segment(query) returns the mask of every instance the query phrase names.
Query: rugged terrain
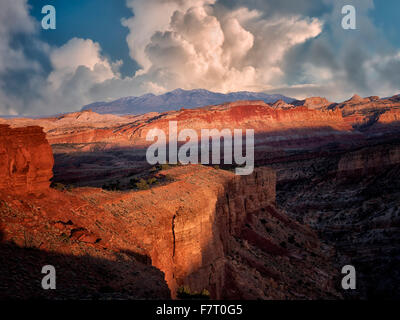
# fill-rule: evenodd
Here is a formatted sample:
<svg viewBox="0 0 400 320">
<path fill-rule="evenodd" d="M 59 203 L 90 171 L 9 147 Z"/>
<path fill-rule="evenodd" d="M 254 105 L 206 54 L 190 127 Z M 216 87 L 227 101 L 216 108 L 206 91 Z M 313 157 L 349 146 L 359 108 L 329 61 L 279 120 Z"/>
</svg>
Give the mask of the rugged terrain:
<svg viewBox="0 0 400 320">
<path fill-rule="evenodd" d="M 98 114 L 90 110 L 48 118 L 36 119 L 0 119 L 0 123 L 4 123 L 16 127 L 37 125 L 42 126 L 52 147 L 55 156 L 54 181 L 81 186 L 101 186 L 119 181 L 123 185 L 128 185 L 131 178 L 135 177 L 148 167 L 145 157 L 146 148 L 153 142 L 145 141 L 148 131 L 155 128 L 162 129 L 168 134 L 170 121 L 178 121 L 178 131 L 188 128 L 196 130 L 199 135 L 201 129 L 255 129 L 255 149 L 256 165 L 261 166 L 293 159 L 310 159 L 323 155 L 354 150 L 358 148 L 399 138 L 400 124 L 400 96 L 382 99 L 375 97 L 365 98 L 355 97 L 340 104 L 332 103 L 322 98 L 310 98 L 289 104 L 281 100 L 269 105 L 261 101 L 241 101 L 215 106 L 186 110 L 152 113 L 137 116 L 131 115 L 126 116 L 104 115 Z"/>
<path fill-rule="evenodd" d="M 357 298 L 400 299 L 399 284 L 400 278 L 400 145 L 398 141 L 390 143 L 367 147 L 341 155 L 317 158 L 307 162 L 291 162 L 290 167 L 296 167 L 296 173 L 278 183 L 278 207 L 289 212 L 292 217 L 316 230 L 323 241 L 336 247 L 335 260 L 338 266 L 354 265 L 358 273 L 358 291 L 345 293 L 350 297 Z M 285 171 L 284 164 L 279 164 L 281 170 Z"/>
<path fill-rule="evenodd" d="M 198 293 L 218 299 L 257 299 L 338 298 L 341 294 L 336 290 L 337 274 L 331 263 L 332 249 L 322 244 L 312 230 L 292 220 L 275 208 L 275 172 L 269 169 L 258 169 L 253 175 L 243 178 L 226 171 L 200 166 L 181 166 L 160 172 L 158 176 L 169 174 L 169 183 L 145 191 L 115 192 L 92 188 L 84 188 L 60 191 L 44 187 L 34 194 L 19 184 L 20 176 L 11 176 L 8 186 L 19 190 L 15 193 L 4 190 L 0 191 L 1 235 L 1 298 L 94 298 L 98 299 L 157 298 L 177 297 L 180 287 L 188 295 Z M 40 288 L 41 267 L 48 264 L 55 265 L 60 280 L 56 291 L 45 291 Z M 22 153 L 33 156 L 35 150 L 30 148 L 16 150 L 15 157 Z M 32 129 L 9 130 L 7 136 Z M 48 152 L 46 164 L 51 168 L 52 156 Z M 1 142 L 7 138 L 0 136 Z M 29 134 L 26 138 L 29 145 Z"/>
<path fill-rule="evenodd" d="M 59 297 L 138 298 L 178 297 L 180 292 L 209 295 L 213 298 L 272 299 L 363 298 L 399 298 L 399 230 L 400 96 L 382 99 L 375 97 L 363 98 L 355 96 L 344 103 L 332 103 L 323 98 L 316 97 L 290 103 L 281 100 L 271 104 L 260 101 L 242 101 L 188 110 L 123 116 L 97 114 L 91 110 L 42 119 L 4 119 L 0 122 L 15 128 L 25 126 L 42 126 L 54 153 L 53 188 L 48 188 L 53 158 L 40 128 L 11 129 L 1 125 L 0 151 L 8 156 L 1 161 L 8 182 L 0 187 L 2 244 L 3 258 L 16 251 L 12 269 L 3 262 L 4 274 L 11 279 L 3 289 L 3 296 L 11 289 L 13 280 L 21 285 L 31 270 L 38 270 L 39 278 L 32 278 L 28 296 L 47 296 L 41 291 L 35 292 L 40 280 L 40 265 L 49 256 L 60 265 L 67 260 L 71 269 L 85 259 L 89 260 L 88 277 L 82 274 L 87 269 L 79 267 L 72 274 L 72 280 Z M 234 176 L 230 167 L 176 166 L 150 167 L 145 160 L 145 151 L 149 143 L 145 138 L 151 128 L 163 129 L 168 134 L 168 121 L 178 121 L 178 129 L 255 129 L 255 155 L 257 170 L 249 177 Z M 347 293 L 340 289 L 340 269 L 347 264 L 354 264 L 359 275 L 357 291 Z M 40 162 L 33 161 L 38 142 L 43 149 Z M 74 285 L 85 282 L 84 292 Z M 29 255 L 27 267 L 21 263 Z M 33 146 L 30 135 L 37 137 Z M 109 276 L 102 276 L 104 269 Z"/>
</svg>

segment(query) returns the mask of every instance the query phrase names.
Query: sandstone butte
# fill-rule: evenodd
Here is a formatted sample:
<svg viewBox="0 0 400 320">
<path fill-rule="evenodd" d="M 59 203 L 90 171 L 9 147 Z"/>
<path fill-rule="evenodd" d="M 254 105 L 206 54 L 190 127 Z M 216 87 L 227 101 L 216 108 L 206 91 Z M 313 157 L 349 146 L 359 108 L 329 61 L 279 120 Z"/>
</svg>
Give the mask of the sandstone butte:
<svg viewBox="0 0 400 320">
<path fill-rule="evenodd" d="M 1 162 L 7 173 L 7 186 L 0 189 L 1 297 L 99 298 L 176 298 L 179 287 L 187 286 L 193 292 L 208 291 L 213 299 L 255 299 L 336 298 L 341 296 L 335 289 L 335 272 L 330 261 L 330 253 L 311 229 L 296 222 L 275 207 L 275 173 L 267 168 L 256 170 L 252 176 L 240 177 L 230 172 L 202 166 L 188 166 L 176 167 L 159 175 L 167 174 L 174 180 L 167 184 L 144 191 L 113 192 L 94 188 L 79 188 L 68 191 L 58 191 L 48 187 L 53 161 L 49 146 L 40 128 L 23 128 L 13 129 L 1 126 L 0 145 L 7 161 Z M 38 279 L 34 277 L 43 264 L 56 264 L 60 280 L 55 291 L 36 290 Z"/>
</svg>

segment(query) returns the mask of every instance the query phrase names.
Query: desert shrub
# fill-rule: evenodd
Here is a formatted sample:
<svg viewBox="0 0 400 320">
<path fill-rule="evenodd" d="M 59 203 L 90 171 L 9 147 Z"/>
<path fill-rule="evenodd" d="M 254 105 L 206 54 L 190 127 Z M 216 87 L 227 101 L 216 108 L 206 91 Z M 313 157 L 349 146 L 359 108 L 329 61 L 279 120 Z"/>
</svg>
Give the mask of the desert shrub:
<svg viewBox="0 0 400 320">
<path fill-rule="evenodd" d="M 60 240 L 65 243 L 69 243 L 70 241 L 70 237 L 64 233 L 63 232 L 60 236 Z"/>
<path fill-rule="evenodd" d="M 179 299 L 190 300 L 197 299 L 202 300 L 206 300 L 210 299 L 210 294 L 208 290 L 206 289 L 204 289 L 200 292 L 191 292 L 190 288 L 187 286 L 183 286 L 179 287 L 177 292 L 177 296 Z"/>
<path fill-rule="evenodd" d="M 65 185 L 64 185 L 60 183 L 52 183 L 51 186 L 51 188 L 61 191 L 64 191 L 65 189 Z"/>
<path fill-rule="evenodd" d="M 64 190 L 64 185 L 60 183 L 52 183 L 51 186 L 51 188 L 61 191 Z"/>
<path fill-rule="evenodd" d="M 156 184 L 158 183 L 158 180 L 154 177 L 152 177 L 148 179 L 147 182 L 149 185 Z"/>
<path fill-rule="evenodd" d="M 207 289 L 203 289 L 201 293 L 201 294 L 203 297 L 207 297 L 210 298 L 210 293 Z"/>
<path fill-rule="evenodd" d="M 178 298 L 181 295 L 190 295 L 191 293 L 190 288 L 187 286 L 182 286 L 178 288 Z"/>
<path fill-rule="evenodd" d="M 136 188 L 138 188 L 140 190 L 146 190 L 150 188 L 146 180 L 142 179 L 140 179 L 140 181 L 136 183 Z"/>
</svg>

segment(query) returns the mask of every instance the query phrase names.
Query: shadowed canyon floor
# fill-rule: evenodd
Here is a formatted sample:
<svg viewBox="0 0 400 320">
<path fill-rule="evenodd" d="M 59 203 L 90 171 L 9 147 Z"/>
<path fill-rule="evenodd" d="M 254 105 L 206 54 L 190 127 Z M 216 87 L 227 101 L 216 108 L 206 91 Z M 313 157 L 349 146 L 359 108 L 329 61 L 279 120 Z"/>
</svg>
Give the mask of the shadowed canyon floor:
<svg viewBox="0 0 400 320">
<path fill-rule="evenodd" d="M 300 222 L 310 226 L 317 231 L 321 239 L 336 248 L 335 260 L 338 267 L 349 264 L 357 267 L 358 273 L 358 290 L 354 292 L 346 292 L 350 297 L 388 299 L 400 299 L 400 291 L 398 285 L 400 277 L 400 145 L 398 142 L 371 147 L 367 147 L 338 157 L 321 158 L 313 160 L 313 171 L 308 164 L 299 162 L 290 164 L 296 166 L 298 171 L 306 171 L 307 178 L 297 178 L 295 174 L 289 179 L 278 184 L 278 206 L 283 209 Z"/>
</svg>

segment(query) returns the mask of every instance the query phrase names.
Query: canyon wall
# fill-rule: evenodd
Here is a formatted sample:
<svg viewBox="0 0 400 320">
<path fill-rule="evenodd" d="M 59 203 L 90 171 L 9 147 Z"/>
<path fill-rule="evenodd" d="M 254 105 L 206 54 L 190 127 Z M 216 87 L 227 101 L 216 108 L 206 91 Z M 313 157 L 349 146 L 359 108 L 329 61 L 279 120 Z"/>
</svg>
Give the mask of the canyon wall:
<svg viewBox="0 0 400 320">
<path fill-rule="evenodd" d="M 257 208 L 273 204 L 275 200 L 275 181 L 274 172 L 268 169 L 258 170 L 252 175 L 243 179 L 229 172 L 200 166 L 185 166 L 166 171 L 169 177 L 177 180 L 166 185 L 147 191 L 136 192 L 104 201 L 100 200 L 101 206 L 104 210 L 119 215 L 123 215 L 125 219 L 126 230 L 134 234 L 136 245 L 142 248 L 144 253 L 151 258 L 152 264 L 164 272 L 166 280 L 174 297 L 178 288 L 187 285 L 194 291 L 209 290 L 214 298 L 221 298 L 225 281 L 226 256 L 230 248 L 232 236 L 239 236 L 248 212 Z"/>
<path fill-rule="evenodd" d="M 5 123 L 15 126 L 29 125 L 36 124 L 44 127 L 51 145 L 66 144 L 90 144 L 99 143 L 106 144 L 110 147 L 129 147 L 140 148 L 152 144 L 145 139 L 148 131 L 155 128 L 162 129 L 168 135 L 170 121 L 178 121 L 178 131 L 186 129 L 194 129 L 200 137 L 200 129 L 254 129 L 257 135 L 265 133 L 279 135 L 283 132 L 287 135 L 289 130 L 306 130 L 310 136 L 314 134 L 310 130 L 317 130 L 315 134 L 327 132 L 331 134 L 337 131 L 349 132 L 353 127 L 344 119 L 340 110 L 314 110 L 303 105 L 299 106 L 287 105 L 280 107 L 272 106 L 261 101 L 240 101 L 216 106 L 206 107 L 188 110 L 172 111 L 160 114 L 151 113 L 141 116 L 130 116 L 120 117 L 109 115 L 100 115 L 90 111 L 68 114 L 58 118 L 30 119 L 0 119 L 0 123 Z"/>
<path fill-rule="evenodd" d="M 337 271 L 331 268 L 330 257 L 331 251 L 322 245 L 315 234 L 309 229 L 288 218 L 286 214 L 275 209 L 275 172 L 267 168 L 257 169 L 251 176 L 239 177 L 230 172 L 202 166 L 181 166 L 158 173 L 162 175 L 166 175 L 175 180 L 165 185 L 144 191 L 115 194 L 93 192 L 93 189 L 81 190 L 79 195 L 91 202 L 96 202 L 102 210 L 116 216 L 124 227 L 117 236 L 107 242 L 115 248 L 122 239 L 129 240 L 130 246 L 135 245 L 141 253 L 150 257 L 152 265 L 164 272 L 172 297 L 177 297 L 177 289 L 185 287 L 194 292 L 209 291 L 213 299 L 289 299 L 311 297 L 341 297 L 334 288 Z M 299 286 L 297 281 L 303 281 L 307 285 Z"/>
<path fill-rule="evenodd" d="M 108 183 L 119 180 L 127 186 L 129 182 L 128 174 L 138 174 L 149 167 L 145 157 L 146 149 L 154 141 L 146 141 L 146 136 L 150 129 L 163 129 L 168 136 L 170 121 L 178 121 L 178 131 L 185 129 L 194 129 L 200 138 L 201 129 L 255 129 L 255 165 L 260 166 L 271 165 L 303 157 L 311 159 L 316 156 L 352 150 L 388 139 L 398 139 L 400 101 L 398 96 L 382 99 L 375 97 L 363 98 L 355 96 L 344 103 L 331 103 L 324 98 L 314 97 L 290 104 L 280 100 L 273 104 L 267 104 L 261 101 L 240 101 L 188 110 L 184 109 L 162 113 L 151 113 L 139 116 L 100 115 L 90 110 L 67 114 L 57 117 L 38 119 L 0 119 L 0 123 L 6 123 L 12 126 L 31 125 L 35 124 L 43 127 L 55 155 L 54 181 L 79 186 L 87 186 L 100 187 Z M 279 181 L 281 173 L 277 172 Z"/>
<path fill-rule="evenodd" d="M 387 144 L 382 146 L 377 146 L 366 148 L 356 151 L 347 153 L 342 156 L 339 161 L 337 170 L 338 176 L 366 175 L 384 170 L 389 167 L 400 164 L 400 145 L 396 144 L 390 145 Z"/>
<path fill-rule="evenodd" d="M 46 136 L 41 127 L 29 127 L 12 129 L 7 125 L 0 125 L 0 189 L 15 192 L 40 192 L 48 188 L 50 184 L 50 178 L 53 176 L 52 169 L 54 162 L 52 151 L 50 146 L 46 139 Z"/>
<path fill-rule="evenodd" d="M 51 148 L 41 127 L 28 127 L 11 129 L 8 125 L 0 125 L 0 299 L 169 299 L 171 295 L 161 271 L 149 265 L 147 257 L 136 252 L 137 247 L 131 243 L 117 247 L 107 246 L 107 240 L 119 231 L 114 227 L 120 223 L 113 216 L 81 198 L 74 193 L 58 191 L 50 188 L 50 180 L 54 161 Z M 45 265 L 54 265 L 57 273 L 57 290 L 41 290 L 40 283 L 43 276 L 40 272 Z"/>
<path fill-rule="evenodd" d="M 315 155 L 313 159 L 293 161 L 279 164 L 277 169 L 281 178 L 277 188 L 277 205 L 298 221 L 312 227 L 326 243 L 334 245 L 336 250 L 335 257 L 337 268 L 347 265 L 354 265 L 357 271 L 357 290 L 345 292 L 346 297 L 361 299 L 396 299 L 400 297 L 400 292 L 397 285 L 400 280 L 399 272 L 400 266 L 400 194 L 400 146 L 398 141 L 363 147 L 358 150 L 324 157 Z"/>
</svg>

